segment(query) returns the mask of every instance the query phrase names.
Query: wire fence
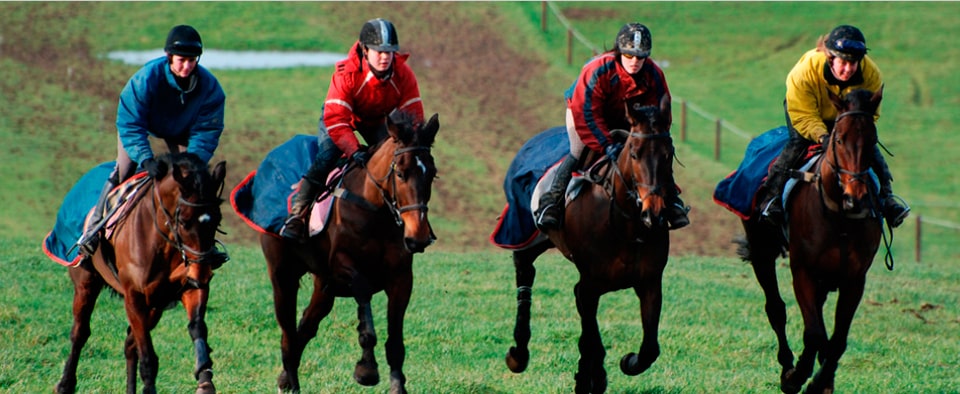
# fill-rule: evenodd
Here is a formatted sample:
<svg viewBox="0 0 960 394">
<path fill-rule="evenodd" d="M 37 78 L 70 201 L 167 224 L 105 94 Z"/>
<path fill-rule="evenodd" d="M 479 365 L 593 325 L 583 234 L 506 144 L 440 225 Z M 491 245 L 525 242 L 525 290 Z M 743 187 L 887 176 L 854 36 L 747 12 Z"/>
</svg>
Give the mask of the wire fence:
<svg viewBox="0 0 960 394">
<path fill-rule="evenodd" d="M 719 161 L 721 156 L 723 131 L 726 131 L 743 140 L 748 141 L 752 140 L 755 136 L 710 113 L 699 106 L 674 95 L 674 99 L 680 103 L 680 127 L 681 141 L 687 142 L 687 131 L 690 120 L 686 115 L 689 111 L 706 121 L 714 124 L 714 160 Z M 568 65 L 573 63 L 574 41 L 587 48 L 595 55 L 602 53 L 602 49 L 593 43 L 577 30 L 553 1 L 541 1 L 541 30 L 547 33 L 548 10 L 564 28 L 567 36 L 566 55 Z M 917 215 L 915 221 L 916 225 L 915 238 L 915 258 L 917 262 L 921 261 L 923 225 L 929 225 L 960 232 L 960 224 L 955 223 L 945 220 Z M 947 208 L 960 208 L 959 204 L 915 204 L 919 206 L 925 206 Z"/>
</svg>

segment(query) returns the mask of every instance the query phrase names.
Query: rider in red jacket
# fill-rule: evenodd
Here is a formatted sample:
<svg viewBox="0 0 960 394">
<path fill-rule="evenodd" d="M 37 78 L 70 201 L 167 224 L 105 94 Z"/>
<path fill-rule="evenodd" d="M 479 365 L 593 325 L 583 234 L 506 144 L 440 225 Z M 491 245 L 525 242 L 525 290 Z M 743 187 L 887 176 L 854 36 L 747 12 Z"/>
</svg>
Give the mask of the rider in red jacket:
<svg viewBox="0 0 960 394">
<path fill-rule="evenodd" d="M 565 94 L 567 103 L 566 122 L 571 148 L 557 169 L 556 176 L 550 190 L 541 196 L 535 217 L 537 226 L 542 230 L 559 228 L 563 214 L 564 192 L 571 178 L 571 174 L 585 147 L 615 159 L 623 147 L 622 141 L 615 141 L 609 132 L 614 129 L 629 129 L 625 104 L 628 98 L 640 97 L 646 105 L 658 106 L 662 98 L 670 96 L 664 73 L 649 57 L 652 46 L 651 34 L 645 25 L 638 23 L 629 23 L 621 28 L 617 36 L 615 48 L 592 59 L 584 65 L 579 76 Z M 670 229 L 678 229 L 689 224 L 687 213 L 688 209 L 679 198 L 679 191 L 674 182 L 671 170 L 665 186 L 666 208 L 664 214 Z M 672 116 L 668 115 L 668 122 L 672 123 Z"/>
<path fill-rule="evenodd" d="M 322 111 L 323 115 L 318 126 L 319 153 L 300 183 L 300 189 L 280 234 L 285 237 L 304 241 L 307 237 L 306 225 L 311 204 L 322 191 L 328 175 L 334 168 L 339 158 L 345 155 L 362 166 L 366 162 L 367 154 L 354 133 L 358 132 L 369 145 L 374 145 L 387 137 L 386 118 L 395 109 L 413 114 L 416 122 L 423 123 L 423 109 L 417 79 L 406 61 L 409 55 L 397 53 L 399 47 L 396 29 L 391 22 L 378 18 L 366 22 L 360 32 L 359 39 L 351 48 L 346 59 L 337 63 Z"/>
</svg>

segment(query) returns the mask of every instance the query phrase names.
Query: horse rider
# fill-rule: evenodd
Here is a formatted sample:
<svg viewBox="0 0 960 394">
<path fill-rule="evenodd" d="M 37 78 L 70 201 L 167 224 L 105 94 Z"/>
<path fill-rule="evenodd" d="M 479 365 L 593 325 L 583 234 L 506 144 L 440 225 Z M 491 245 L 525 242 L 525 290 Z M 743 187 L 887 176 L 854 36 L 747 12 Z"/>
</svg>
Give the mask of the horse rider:
<svg viewBox="0 0 960 394">
<path fill-rule="evenodd" d="M 149 61 L 128 80 L 120 95 L 116 123 L 118 131 L 118 151 L 115 168 L 104 185 L 91 218 L 91 227 L 77 242 L 83 255 L 92 256 L 99 244 L 104 210 L 109 192 L 136 172 L 138 166 L 153 175 L 157 174 L 159 165 L 155 160 L 148 136 L 162 139 L 171 152 L 186 152 L 195 154 L 205 162 L 209 161 L 218 145 L 224 126 L 225 94 L 216 77 L 198 62 L 203 51 L 202 40 L 196 29 L 188 25 L 177 25 L 169 31 L 164 48 L 165 56 Z"/>
<path fill-rule="evenodd" d="M 815 142 L 823 144 L 832 129 L 838 114 L 828 97 L 828 90 L 841 97 L 855 89 L 861 88 L 876 92 L 883 86 L 881 73 L 873 59 L 868 56 L 864 35 L 858 28 L 848 25 L 839 25 L 826 36 L 818 39 L 817 48 L 806 51 L 787 76 L 785 107 L 787 125 L 790 131 L 790 137 L 778 158 L 771 167 L 763 187 L 768 191 L 760 207 L 767 207 L 764 213 L 766 220 L 775 224 L 783 222 L 784 210 L 780 196 L 793 168 L 799 166 L 809 146 Z M 908 215 L 910 210 L 892 191 L 892 176 L 879 148 L 875 146 L 873 170 L 878 177 L 880 185 L 879 196 L 880 208 L 884 217 L 891 226 L 898 227 Z M 879 107 L 874 119 L 879 118 Z"/>
<path fill-rule="evenodd" d="M 542 231 L 559 228 L 563 217 L 564 193 L 585 147 L 595 152 L 605 154 L 615 161 L 623 147 L 623 141 L 614 141 L 610 131 L 614 129 L 630 129 L 626 117 L 626 99 L 640 96 L 645 104 L 657 106 L 662 98 L 670 94 L 663 71 L 649 58 L 652 46 L 651 33 L 645 25 L 638 23 L 628 23 L 621 28 L 617 35 L 615 48 L 593 58 L 583 66 L 579 76 L 565 93 L 566 104 L 566 126 L 570 144 L 570 152 L 563 159 L 556 171 L 556 176 L 549 190 L 540 197 L 538 211 L 535 215 L 537 227 Z M 679 197 L 679 190 L 675 185 L 671 161 L 669 175 L 664 185 L 666 205 L 664 216 L 671 229 L 678 229 L 689 224 L 687 213 L 689 209 Z M 672 121 L 672 116 L 668 115 L 668 126 Z"/>
<path fill-rule="evenodd" d="M 400 54 L 397 31 L 389 20 L 378 18 L 365 22 L 360 31 L 359 38 L 349 51 L 346 59 L 338 62 L 323 106 L 318 128 L 319 152 L 300 182 L 299 191 L 292 204 L 291 211 L 280 232 L 281 236 L 303 242 L 309 237 L 306 228 L 311 204 L 325 188 L 327 176 L 335 167 L 339 158 L 345 155 L 358 165 L 364 165 L 368 158 L 368 154 L 354 133 L 355 129 L 369 145 L 373 145 L 387 137 L 386 117 L 394 110 L 404 111 L 414 116 L 414 122 L 423 123 L 423 109 L 417 80 L 407 61 L 409 54 Z"/>
</svg>

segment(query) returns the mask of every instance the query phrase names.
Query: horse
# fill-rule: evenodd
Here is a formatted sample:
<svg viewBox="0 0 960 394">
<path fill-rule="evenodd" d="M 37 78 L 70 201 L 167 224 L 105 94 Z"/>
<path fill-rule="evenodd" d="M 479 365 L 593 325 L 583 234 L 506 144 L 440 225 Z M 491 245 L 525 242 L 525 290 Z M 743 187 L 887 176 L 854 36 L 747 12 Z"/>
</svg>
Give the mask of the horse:
<svg viewBox="0 0 960 394">
<path fill-rule="evenodd" d="M 129 202 L 130 208 L 125 216 L 108 225 L 112 235 L 103 238 L 94 254 L 68 272 L 74 285 L 73 322 L 70 337 L 72 345 L 60 380 L 53 391 L 57 393 L 74 393 L 77 382 L 76 372 L 81 351 L 91 334 L 90 319 L 101 290 L 106 286 L 122 296 L 128 321 L 124 352 L 127 363 L 127 394 L 136 393 L 138 364 L 144 393 L 156 393 L 156 381 L 159 364 L 150 333 L 159 321 L 165 309 L 173 307 L 179 299 L 188 316 L 188 330 L 195 347 L 194 378 L 198 380 L 197 394 L 215 393 L 205 314 L 213 270 L 223 263 L 224 254 L 218 251 L 216 235 L 221 221 L 220 198 L 226 170 L 225 162 L 218 163 L 211 172 L 203 161 L 193 153 L 177 153 L 157 156 L 160 168 L 157 174 L 146 182 Z"/>
<path fill-rule="evenodd" d="M 276 318 L 282 332 L 281 347 L 283 369 L 277 380 L 279 391 L 300 392 L 298 370 L 305 345 L 317 334 L 319 322 L 331 312 L 336 297 L 351 297 L 358 303 L 358 332 L 362 355 L 355 367 L 354 378 L 360 385 L 373 386 L 379 383 L 379 373 L 373 350 L 377 340 L 370 303 L 373 295 L 381 291 L 387 295 L 387 340 L 385 344 L 387 362 L 390 366 L 390 393 L 405 393 L 403 320 L 411 295 L 413 282 L 412 265 L 414 254 L 423 252 L 435 239 L 427 215 L 432 185 L 437 173 L 431 150 L 439 125 L 436 114 L 423 125 L 415 124 L 412 117 L 402 112 L 397 112 L 388 118 L 388 137 L 369 148 L 370 157 L 365 166 L 352 165 L 345 170 L 341 183 L 332 193 L 335 197 L 327 228 L 304 243 L 268 233 L 261 234 L 260 239 L 272 285 Z M 295 320 L 299 279 L 308 272 L 313 275 L 313 294 L 298 326 Z"/>
<path fill-rule="evenodd" d="M 874 116 L 882 98 L 882 88 L 875 93 L 862 89 L 853 90 L 843 98 L 831 93 L 830 100 L 839 113 L 822 155 L 814 165 L 815 170 L 811 180 L 798 182 L 787 210 L 788 218 L 784 232 L 761 219 L 757 207 L 749 220 L 741 220 L 746 237 L 739 241 L 738 255 L 751 264 L 766 299 L 765 311 L 778 342 L 778 362 L 782 366 L 780 388 L 785 393 L 797 393 L 813 372 L 815 359 L 820 361 L 820 368 L 804 392 L 811 393 L 832 393 L 839 358 L 844 353 L 852 321 L 863 294 L 867 273 L 878 250 L 882 231 L 881 215 L 874 212 L 878 205 L 876 193 L 872 189 L 871 168 L 878 139 Z M 795 367 L 785 331 L 786 316 L 785 305 L 779 293 L 775 267 L 776 258 L 788 251 L 795 295 L 803 318 L 803 350 Z M 824 324 L 823 307 L 829 292 L 838 292 L 833 334 L 828 338 Z"/>
<path fill-rule="evenodd" d="M 514 251 L 512 255 L 515 268 L 518 304 L 514 332 L 515 345 L 510 348 L 506 356 L 507 367 L 514 373 L 522 373 L 529 363 L 530 313 L 533 285 L 536 274 L 534 262 L 544 252 L 555 247 L 578 268 L 579 280 L 574 289 L 577 310 L 581 318 L 581 335 L 579 341 L 580 360 L 575 377 L 575 393 L 603 393 L 607 386 L 607 376 L 603 364 L 605 353 L 596 318 L 600 296 L 609 292 L 632 288 L 640 300 L 643 335 L 639 353 L 629 353 L 620 360 L 621 372 L 631 376 L 637 375 L 649 368 L 661 353 L 657 339 L 662 300 L 662 275 L 668 259 L 669 244 L 668 227 L 659 214 L 665 205 L 661 182 L 671 169 L 669 164 L 674 154 L 669 128 L 670 99 L 666 96 L 658 106 L 645 106 L 635 100 L 628 100 L 626 104 L 630 130 L 614 130 L 615 137 L 625 139 L 624 147 L 615 162 L 609 161 L 606 174 L 583 186 L 578 196 L 566 206 L 562 227 L 550 231 L 526 248 Z"/>
</svg>

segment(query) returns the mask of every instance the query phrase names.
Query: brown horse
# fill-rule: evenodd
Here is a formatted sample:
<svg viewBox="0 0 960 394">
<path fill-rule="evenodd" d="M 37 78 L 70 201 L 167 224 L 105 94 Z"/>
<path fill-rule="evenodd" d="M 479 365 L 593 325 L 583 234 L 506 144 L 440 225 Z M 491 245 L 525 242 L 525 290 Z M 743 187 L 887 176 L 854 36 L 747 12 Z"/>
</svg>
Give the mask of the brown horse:
<svg viewBox="0 0 960 394">
<path fill-rule="evenodd" d="M 58 393 L 74 393 L 77 381 L 76 372 L 81 351 L 90 335 L 90 319 L 98 297 L 105 284 L 122 296 L 129 323 L 124 351 L 127 362 L 127 394 L 136 393 L 138 363 L 144 393 L 156 393 L 158 358 L 152 343 L 150 332 L 158 323 L 164 310 L 181 301 L 189 317 L 188 331 L 194 343 L 196 362 L 194 376 L 198 381 L 197 393 L 214 393 L 210 349 L 207 344 L 206 308 L 212 271 L 224 262 L 222 253 L 217 250 L 215 237 L 221 220 L 220 199 L 225 173 L 225 162 L 218 163 L 211 173 L 204 162 L 191 152 L 158 156 L 161 173 L 141 187 L 127 215 L 113 225 L 111 236 L 102 240 L 95 254 L 69 271 L 75 288 L 73 306 L 74 323 L 70 334 L 72 345 L 61 379 L 54 391 Z"/>
<path fill-rule="evenodd" d="M 278 388 L 282 391 L 300 392 L 298 371 L 305 346 L 317 333 L 319 323 L 331 311 L 336 297 L 351 297 L 358 303 L 358 332 L 362 355 L 355 368 L 354 377 L 359 384 L 369 386 L 379 384 L 379 372 L 373 351 L 377 341 L 370 302 L 375 293 L 384 291 L 388 299 L 386 357 L 390 367 L 390 393 L 405 393 L 403 321 L 413 285 L 412 263 L 414 254 L 421 252 L 435 240 L 428 221 L 427 207 L 436 170 L 431 150 L 439 125 L 436 114 L 425 124 L 417 128 L 409 117 L 398 113 L 388 119 L 388 137 L 370 148 L 371 156 L 365 167 L 354 166 L 347 170 L 340 186 L 333 191 L 334 201 L 328 227 L 304 244 L 269 234 L 262 234 L 260 238 L 273 288 L 275 313 L 282 332 L 281 348 L 283 369 L 278 378 Z M 298 326 L 296 322 L 296 305 L 300 278 L 308 272 L 313 275 L 313 294 Z"/>
<path fill-rule="evenodd" d="M 669 244 L 668 227 L 659 217 L 664 205 L 663 186 L 661 182 L 669 173 L 674 152 L 668 128 L 670 105 L 669 98 L 665 97 L 660 106 L 644 106 L 630 101 L 626 102 L 631 131 L 618 130 L 620 135 L 626 139 L 624 148 L 616 161 L 609 164 L 606 175 L 587 185 L 566 208 L 563 224 L 559 230 L 548 232 L 549 239 L 513 253 L 518 291 L 518 308 L 514 333 L 516 346 L 510 348 L 506 360 L 509 370 L 518 373 L 524 371 L 529 361 L 530 311 L 532 287 L 536 273 L 533 263 L 540 254 L 555 246 L 578 268 L 580 278 L 574 289 L 577 310 L 581 318 L 580 357 L 575 389 L 577 393 L 603 393 L 607 386 L 606 372 L 603 366 L 605 352 L 596 318 L 600 296 L 609 292 L 632 287 L 640 301 L 643 335 L 639 353 L 629 353 L 620 360 L 620 368 L 626 375 L 636 375 L 646 370 L 659 356 L 660 350 L 657 338 L 662 299 L 662 274 L 668 259 Z"/>
<path fill-rule="evenodd" d="M 813 372 L 816 359 L 822 365 L 804 392 L 832 394 L 838 361 L 845 350 L 850 326 L 864 291 L 866 275 L 877 251 L 882 233 L 880 215 L 874 212 L 877 198 L 872 190 L 870 172 L 878 139 L 874 116 L 882 97 L 882 88 L 875 93 L 860 89 L 850 92 L 844 99 L 832 94 L 830 98 L 839 114 L 811 181 L 797 183 L 788 212 L 787 237 L 778 229 L 766 224 L 755 211 L 751 220 L 743 221 L 746 237 L 739 250 L 740 256 L 751 263 L 766 298 L 765 311 L 779 343 L 778 360 L 781 365 L 781 390 L 786 393 L 797 393 Z M 785 331 L 786 316 L 785 305 L 779 293 L 774 261 L 787 247 L 789 252 L 794 292 L 804 320 L 803 349 L 796 367 Z M 833 335 L 828 338 L 824 323 L 822 308 L 830 291 L 838 291 Z"/>
</svg>

